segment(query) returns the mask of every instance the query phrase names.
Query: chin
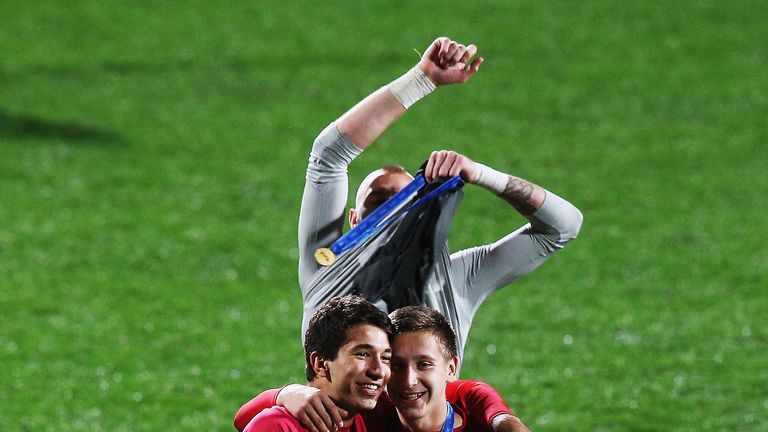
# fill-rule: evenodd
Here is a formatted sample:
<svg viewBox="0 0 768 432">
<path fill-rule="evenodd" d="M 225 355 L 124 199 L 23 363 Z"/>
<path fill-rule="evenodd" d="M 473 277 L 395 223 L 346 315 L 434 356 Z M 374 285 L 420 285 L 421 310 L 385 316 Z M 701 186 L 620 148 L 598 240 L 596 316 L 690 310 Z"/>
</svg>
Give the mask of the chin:
<svg viewBox="0 0 768 432">
<path fill-rule="evenodd" d="M 426 411 L 426 405 L 422 404 L 410 404 L 398 403 L 394 405 L 404 418 L 411 420 L 418 419 L 424 416 Z"/>
<path fill-rule="evenodd" d="M 398 410 L 403 419 L 404 419 L 408 422 L 414 422 L 419 420 L 425 417 L 426 413 L 424 409 L 416 408 L 407 408 L 402 410 L 398 408 Z"/>
<path fill-rule="evenodd" d="M 374 400 L 363 400 L 361 401 L 360 401 L 355 404 L 358 411 L 365 411 L 374 409 L 378 401 Z"/>
<path fill-rule="evenodd" d="M 362 410 L 366 410 L 373 409 L 377 403 L 378 397 L 372 397 L 369 395 L 364 396 L 360 396 L 355 400 L 353 405 Z"/>
</svg>

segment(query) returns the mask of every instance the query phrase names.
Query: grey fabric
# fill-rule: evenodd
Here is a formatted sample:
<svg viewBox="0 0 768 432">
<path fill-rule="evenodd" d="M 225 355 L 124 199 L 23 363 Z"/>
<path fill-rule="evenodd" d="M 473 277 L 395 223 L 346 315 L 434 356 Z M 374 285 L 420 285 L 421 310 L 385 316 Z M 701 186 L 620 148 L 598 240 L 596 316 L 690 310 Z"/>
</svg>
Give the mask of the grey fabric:
<svg viewBox="0 0 768 432">
<path fill-rule="evenodd" d="M 441 259 L 436 262 L 423 294 L 423 305 L 439 310 L 449 321 L 457 334 L 459 354 L 462 358 L 470 327 L 477 309 L 489 295 L 535 269 L 578 234 L 583 216 L 572 204 L 548 191 L 541 208 L 528 217 L 529 222 L 496 242 L 463 250 L 449 254 L 447 247 L 441 249 Z M 313 256 L 316 249 L 330 246 L 342 233 L 348 189 L 347 166 L 361 151 L 332 124 L 323 130 L 314 142 L 307 170 L 306 182 L 299 219 L 299 281 L 303 295 L 304 313 L 302 327 L 303 336 L 309 320 L 316 310 L 332 297 L 352 293 L 352 288 L 324 284 L 324 278 L 354 274 L 376 249 L 391 236 L 397 225 L 391 226 L 369 240 L 365 246 L 348 252 L 332 266 L 338 267 L 339 275 L 328 275 L 328 271 L 321 271 Z M 390 313 L 382 300 L 376 305 Z"/>
</svg>

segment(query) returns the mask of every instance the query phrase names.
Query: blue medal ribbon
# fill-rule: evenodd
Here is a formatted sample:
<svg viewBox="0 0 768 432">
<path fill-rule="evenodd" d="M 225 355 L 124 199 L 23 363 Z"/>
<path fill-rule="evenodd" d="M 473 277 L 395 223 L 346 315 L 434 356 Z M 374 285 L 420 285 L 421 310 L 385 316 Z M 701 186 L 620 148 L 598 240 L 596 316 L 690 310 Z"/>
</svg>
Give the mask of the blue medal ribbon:
<svg viewBox="0 0 768 432">
<path fill-rule="evenodd" d="M 444 424 L 440 432 L 449 432 L 453 431 L 454 425 L 454 410 L 451 404 L 446 400 L 447 410 L 446 419 Z"/>
<path fill-rule="evenodd" d="M 440 195 L 457 187 L 461 184 L 461 176 L 456 176 L 445 182 L 426 195 L 409 206 L 401 208 L 405 202 L 427 184 L 423 175 L 418 175 L 414 180 L 384 203 L 356 226 L 337 240 L 330 246 L 330 250 L 337 256 L 359 244 L 409 211 L 416 208 Z"/>
<path fill-rule="evenodd" d="M 447 412 L 445 421 L 442 427 L 441 432 L 452 432 L 454 427 L 454 410 L 451 404 L 446 400 Z M 402 431 L 402 425 L 397 415 L 394 413 L 393 421 L 390 425 L 391 432 L 395 432 Z"/>
</svg>

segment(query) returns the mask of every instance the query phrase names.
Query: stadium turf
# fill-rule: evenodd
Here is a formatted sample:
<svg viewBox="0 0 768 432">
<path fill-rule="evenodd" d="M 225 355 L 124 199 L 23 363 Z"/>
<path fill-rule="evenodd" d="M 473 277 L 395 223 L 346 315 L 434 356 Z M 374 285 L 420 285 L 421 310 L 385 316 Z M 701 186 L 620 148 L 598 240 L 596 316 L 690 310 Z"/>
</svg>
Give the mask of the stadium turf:
<svg viewBox="0 0 768 432">
<path fill-rule="evenodd" d="M 492 382 L 526 423 L 536 430 L 635 431 L 768 430 L 768 250 L 766 246 L 768 139 L 768 3 L 757 1 L 614 2 L 600 1 L 346 2 L 321 2 L 20 2 L 3 8 L 0 25 L 0 431 L 73 431 L 230 430 L 235 409 L 259 390 L 303 380 L 295 225 L 309 145 L 318 131 L 356 101 L 406 70 L 428 43 L 441 34 L 477 44 L 486 62 L 469 85 L 445 88 L 416 106 L 350 168 L 353 182 L 384 161 L 415 168 L 433 149 L 452 149 L 545 186 L 576 204 L 586 215 L 581 237 L 534 273 L 492 296 L 476 316 L 461 376 Z M 524 222 L 510 208 L 484 191 L 468 189 L 450 238 L 453 249 L 493 240 Z"/>
</svg>

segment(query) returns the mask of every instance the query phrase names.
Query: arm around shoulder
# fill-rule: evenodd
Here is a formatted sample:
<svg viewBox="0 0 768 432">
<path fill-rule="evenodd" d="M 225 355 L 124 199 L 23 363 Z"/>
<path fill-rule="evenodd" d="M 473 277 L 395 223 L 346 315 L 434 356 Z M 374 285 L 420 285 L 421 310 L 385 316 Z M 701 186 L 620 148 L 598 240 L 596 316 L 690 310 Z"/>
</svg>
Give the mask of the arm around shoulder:
<svg viewBox="0 0 768 432">
<path fill-rule="evenodd" d="M 277 388 L 264 391 L 240 407 L 235 416 L 234 421 L 234 425 L 237 430 L 242 432 L 251 420 L 257 415 L 263 411 L 269 409 L 277 404 L 277 397 L 281 389 Z"/>
<path fill-rule="evenodd" d="M 479 423 L 485 429 L 496 432 L 530 432 L 522 422 L 510 409 L 496 389 L 483 381 L 459 380 L 448 384 L 447 391 L 447 397 L 450 403 L 462 403 L 474 421 Z"/>
<path fill-rule="evenodd" d="M 498 392 L 490 385 L 482 381 L 466 380 L 456 380 L 458 381 L 449 382 L 446 389 L 446 395 L 447 399 L 450 403 L 463 405 L 472 419 L 487 429 L 491 429 L 492 425 L 493 419 L 502 414 L 512 414 L 507 404 Z"/>
<path fill-rule="evenodd" d="M 297 432 L 303 429 L 296 419 L 295 419 L 286 411 L 282 408 L 274 407 L 260 413 L 249 422 L 242 432 L 260 432 L 264 431 L 279 432 Z"/>
</svg>

